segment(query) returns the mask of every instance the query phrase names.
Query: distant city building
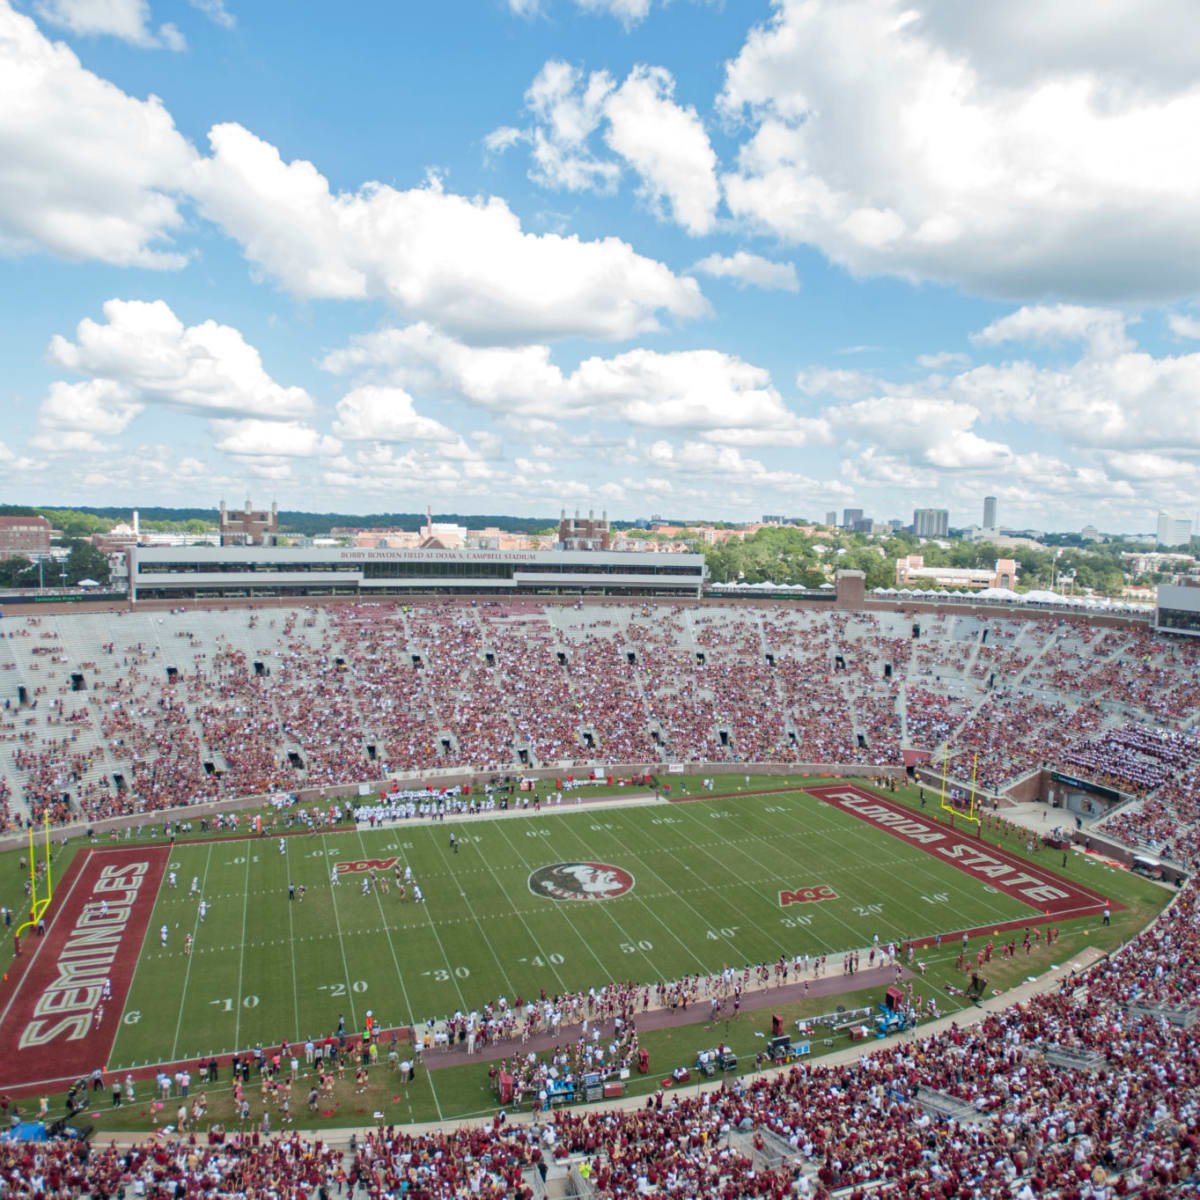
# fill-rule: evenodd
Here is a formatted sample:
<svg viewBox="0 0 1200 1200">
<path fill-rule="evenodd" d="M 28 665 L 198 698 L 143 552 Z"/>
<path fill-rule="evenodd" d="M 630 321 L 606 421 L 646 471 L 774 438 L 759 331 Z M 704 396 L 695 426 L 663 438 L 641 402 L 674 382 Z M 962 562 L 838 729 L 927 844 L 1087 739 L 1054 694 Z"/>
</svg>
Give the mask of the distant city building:
<svg viewBox="0 0 1200 1200">
<path fill-rule="evenodd" d="M 51 522 L 42 516 L 7 516 L 0 516 L 0 559 L 50 554 Z"/>
<path fill-rule="evenodd" d="M 832 527 L 837 527 L 837 514 L 835 510 L 826 511 L 825 520 L 825 525 Z"/>
<path fill-rule="evenodd" d="M 1135 551 L 1122 553 L 1120 557 L 1124 568 L 1127 572 L 1137 575 L 1149 573 L 1166 574 L 1177 576 L 1188 574 L 1196 567 L 1197 559 L 1190 554 L 1176 553 Z"/>
<path fill-rule="evenodd" d="M 1155 628 L 1159 630 L 1193 636 L 1200 636 L 1200 584 L 1186 585 L 1158 585 Z"/>
<path fill-rule="evenodd" d="M 853 530 L 856 523 L 862 521 L 864 514 L 863 509 L 851 508 L 846 508 L 843 511 L 842 527 L 848 530 Z"/>
<path fill-rule="evenodd" d="M 982 527 L 986 530 L 995 530 L 997 527 L 997 498 L 994 496 L 985 496 L 983 506 L 983 514 Z"/>
<path fill-rule="evenodd" d="M 913 534 L 919 537 L 944 537 L 948 535 L 949 529 L 949 511 L 944 509 L 923 508 L 914 510 L 913 523 Z"/>
<path fill-rule="evenodd" d="M 764 514 L 761 519 L 762 525 L 781 525 L 787 522 L 783 515 L 776 515 Z"/>
<path fill-rule="evenodd" d="M 605 511 L 597 520 L 593 511 L 589 511 L 588 517 L 584 520 L 577 509 L 574 518 L 568 518 L 564 508 L 560 520 L 558 540 L 563 550 L 574 551 L 607 551 L 610 547 L 610 525 Z"/>
<path fill-rule="evenodd" d="M 1081 539 L 1086 542 L 1093 542 L 1100 541 L 1101 537 L 1100 533 L 1096 527 L 1092 525 L 1087 525 L 1081 531 Z"/>
<path fill-rule="evenodd" d="M 248 497 L 243 511 L 228 510 L 223 499 L 220 504 L 219 527 L 220 546 L 224 547 L 241 546 L 272 546 L 276 544 L 278 535 L 278 524 L 277 505 L 273 502 L 270 510 L 253 510 Z"/>
<path fill-rule="evenodd" d="M 1185 546 L 1190 543 L 1191 535 L 1191 519 L 1175 516 L 1164 511 L 1159 511 L 1157 521 L 1157 544 L 1166 547 Z"/>
<path fill-rule="evenodd" d="M 997 559 L 993 570 L 978 568 L 925 567 L 923 555 L 911 555 L 897 559 L 896 570 L 896 582 L 898 587 L 913 583 L 933 587 L 956 589 L 1013 588 L 1016 582 L 1018 568 L 1014 559 Z"/>
</svg>

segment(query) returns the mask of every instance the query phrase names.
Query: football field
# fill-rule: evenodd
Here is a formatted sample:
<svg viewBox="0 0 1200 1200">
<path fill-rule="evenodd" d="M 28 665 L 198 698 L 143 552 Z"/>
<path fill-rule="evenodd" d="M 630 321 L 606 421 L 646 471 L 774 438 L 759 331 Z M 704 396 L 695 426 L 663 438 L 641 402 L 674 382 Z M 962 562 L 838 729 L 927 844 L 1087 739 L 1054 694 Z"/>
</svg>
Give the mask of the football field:
<svg viewBox="0 0 1200 1200">
<path fill-rule="evenodd" d="M 350 1032 L 364 1029 L 368 1010 L 380 1029 L 421 1023 L 492 1001 L 583 990 L 615 980 L 654 982 L 805 953 L 835 956 L 870 944 L 1042 918 L 1043 908 L 999 882 L 1003 865 L 982 875 L 966 870 L 961 846 L 934 851 L 919 838 L 920 821 L 887 818 L 886 801 L 860 788 L 825 785 L 820 796 L 798 790 L 607 807 L 566 803 L 537 815 L 514 813 L 435 824 L 395 822 L 381 829 L 205 841 L 148 848 L 142 913 L 126 963 L 114 965 L 114 996 L 85 1040 L 90 1054 L 107 1034 L 107 1069 L 120 1070 L 329 1035 L 342 1019 Z M 70 1044 L 55 1050 L 53 1079 L 77 1073 Z M 89 866 L 137 853 L 124 847 L 83 856 Z M 407 868 L 424 895 L 417 903 L 411 883 L 402 896 L 394 879 Z"/>
</svg>

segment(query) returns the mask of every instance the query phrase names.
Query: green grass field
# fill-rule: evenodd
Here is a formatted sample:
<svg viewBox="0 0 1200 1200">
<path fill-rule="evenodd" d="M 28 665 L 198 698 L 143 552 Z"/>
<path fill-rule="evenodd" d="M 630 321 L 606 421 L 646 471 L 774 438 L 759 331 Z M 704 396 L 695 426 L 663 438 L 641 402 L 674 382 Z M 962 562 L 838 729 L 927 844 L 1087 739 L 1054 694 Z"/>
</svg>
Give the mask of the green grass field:
<svg viewBox="0 0 1200 1200">
<path fill-rule="evenodd" d="M 838 952 L 883 941 L 1017 918 L 1030 913 L 1026 906 L 800 792 L 615 809 L 564 808 L 551 814 L 452 824 L 462 849 L 452 854 L 447 825 L 395 825 L 381 831 L 288 837 L 281 855 L 276 838 L 179 846 L 170 861 L 180 885 L 161 890 L 111 1061 L 114 1069 L 321 1035 L 334 1030 L 340 1013 L 351 1030 L 362 1029 L 368 1008 L 385 1028 L 438 1018 L 496 999 L 584 989 L 616 979 L 654 981 L 776 959 L 781 954 Z M 537 867 L 564 861 L 598 861 L 624 868 L 636 878 L 631 893 L 602 903 L 556 902 L 530 893 L 528 878 Z M 361 891 L 361 874 L 330 881 L 335 862 L 393 858 L 411 866 L 426 901 Z M 779 908 L 779 891 L 821 884 L 833 887 L 838 899 Z M 210 910 L 202 924 L 189 885 L 195 876 Z M 288 902 L 288 882 L 306 886 L 304 902 Z M 165 923 L 171 932 L 164 950 L 156 932 Z M 190 958 L 182 950 L 187 932 L 195 938 Z"/>
<path fill-rule="evenodd" d="M 398 823 L 382 830 L 287 836 L 280 854 L 278 836 L 177 845 L 170 861 L 178 886 L 161 886 L 108 1067 L 111 1071 L 326 1035 L 343 1015 L 349 1031 L 362 1030 L 368 1008 L 382 1028 L 418 1023 L 495 999 L 585 989 L 616 979 L 648 982 L 804 953 L 828 952 L 836 975 L 841 951 L 869 946 L 874 936 L 898 940 L 1032 916 L 1031 908 L 930 855 L 802 792 L 799 779 L 794 790 L 612 808 L 564 805 L 549 811 L 435 825 Z M 1006 987 L 1089 944 L 1115 945 L 1149 920 L 1168 895 L 1145 881 L 1078 855 L 1069 875 L 1129 905 L 1103 930 L 1095 918 L 1063 921 L 1063 942 L 1026 963 L 993 964 L 992 985 Z M 407 1088 L 384 1077 L 365 1102 L 403 1121 L 479 1113 L 489 1106 L 485 1066 L 424 1072 Z M 530 892 L 529 877 L 536 868 L 560 862 L 604 862 L 629 872 L 636 882 L 629 893 L 600 903 L 557 902 Z M 411 867 L 425 903 L 361 888 L 361 873 L 330 880 L 335 863 L 394 858 Z M 685 1064 L 714 1034 L 701 1024 L 650 1035 L 656 1063 Z M 936 997 L 944 1013 L 960 1005 L 944 989 L 958 947 L 924 953 L 932 969 L 918 990 Z M 778 893 L 822 884 L 838 898 L 781 907 Z M 781 780 L 718 778 L 716 792 L 778 787 Z M 748 1014 L 744 1025 L 723 1035 L 752 1056 L 751 1028 L 763 1015 Z M 333 1121 L 304 1123 L 359 1123 L 363 1112 L 349 1099 Z M 195 876 L 209 909 L 202 923 L 189 885 Z M 146 1125 L 131 1109 L 108 1125 Z M 304 902 L 288 900 L 288 882 L 305 886 Z M 890 798 L 915 804 L 916 790 L 902 788 Z M 1005 847 L 1020 854 L 1023 835 L 1013 835 Z M 829 1008 L 827 999 L 808 1006 L 808 1014 Z M 787 1007 L 788 1020 L 807 1011 L 801 1005 Z M 188 932 L 195 938 L 191 956 L 183 954 Z M 451 828 L 461 848 L 451 853 Z M 169 928 L 165 950 L 158 929 Z"/>
</svg>

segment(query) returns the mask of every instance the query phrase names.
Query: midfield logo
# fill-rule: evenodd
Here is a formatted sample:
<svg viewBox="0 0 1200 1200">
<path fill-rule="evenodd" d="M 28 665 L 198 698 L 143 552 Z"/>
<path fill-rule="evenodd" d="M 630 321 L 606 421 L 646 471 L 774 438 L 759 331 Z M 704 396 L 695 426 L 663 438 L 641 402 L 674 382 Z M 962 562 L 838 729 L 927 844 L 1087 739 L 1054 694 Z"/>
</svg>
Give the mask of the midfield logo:
<svg viewBox="0 0 1200 1200">
<path fill-rule="evenodd" d="M 609 864 L 590 862 L 570 862 L 544 866 L 531 873 L 527 884 L 533 894 L 557 901 L 582 900 L 607 900 L 626 894 L 634 887 L 634 877 L 623 869 Z"/>
<path fill-rule="evenodd" d="M 783 890 L 779 892 L 779 903 L 781 907 L 786 907 L 794 903 L 798 903 L 838 898 L 836 892 L 827 885 L 818 885 L 798 889 L 793 891 Z"/>
</svg>

